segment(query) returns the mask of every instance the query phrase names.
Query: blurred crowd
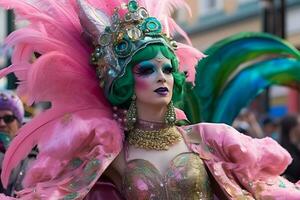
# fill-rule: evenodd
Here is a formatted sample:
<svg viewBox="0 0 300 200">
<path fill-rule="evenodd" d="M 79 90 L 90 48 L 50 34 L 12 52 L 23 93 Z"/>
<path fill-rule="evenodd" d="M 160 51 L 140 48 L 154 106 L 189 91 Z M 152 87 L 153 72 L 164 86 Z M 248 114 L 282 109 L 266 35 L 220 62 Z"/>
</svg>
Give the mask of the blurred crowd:
<svg viewBox="0 0 300 200">
<path fill-rule="evenodd" d="M 24 124 L 25 120 L 24 116 L 25 112 L 23 104 L 20 98 L 16 94 L 11 91 L 5 90 L 7 91 L 0 91 L 0 166 L 2 166 L 4 155 L 8 147 L 17 134 L 20 127 Z M 3 193 L 9 196 L 15 196 L 15 191 L 22 190 L 22 181 L 25 174 L 27 168 L 30 164 L 35 158 L 37 154 L 37 152 L 34 148 L 31 153 L 14 169 L 10 177 L 9 183 L 6 189 L 0 182 L 0 193 Z M 0 167 L 0 171 L 3 169 Z"/>
<path fill-rule="evenodd" d="M 242 109 L 240 113 L 233 122 L 233 126 L 240 132 L 255 138 L 271 137 L 283 146 L 292 156 L 293 160 L 291 164 L 287 169 L 284 176 L 293 182 L 295 182 L 300 179 L 300 117 L 296 115 L 287 115 L 280 119 L 275 119 L 269 116 L 265 116 L 261 119 L 257 118 L 255 113 L 248 109 Z M 0 91 L 0 166 L 2 166 L 4 155 L 8 147 L 17 134 L 18 129 L 27 121 L 24 117 L 25 112 L 22 101 L 20 99 L 16 94 L 10 91 Z M 0 182 L 0 192 L 10 196 L 15 196 L 15 192 L 23 188 L 21 183 L 27 168 L 37 155 L 38 153 L 37 148 L 34 148 L 30 154 L 15 168 L 10 178 L 9 184 L 7 188 L 4 188 Z M 45 108 L 49 107 L 49 105 L 44 105 L 33 108 L 35 112 L 39 112 Z"/>
<path fill-rule="evenodd" d="M 300 179 L 300 119 L 300 115 L 293 114 L 289 114 L 279 119 L 275 119 L 269 116 L 265 116 L 258 120 L 254 112 L 246 108 L 241 110 L 240 114 L 237 117 L 233 123 L 233 127 L 237 129 L 240 132 L 255 138 L 271 137 L 283 146 L 291 155 L 293 159 L 292 163 L 288 167 L 284 175 L 286 178 L 293 182 L 295 182 Z"/>
</svg>

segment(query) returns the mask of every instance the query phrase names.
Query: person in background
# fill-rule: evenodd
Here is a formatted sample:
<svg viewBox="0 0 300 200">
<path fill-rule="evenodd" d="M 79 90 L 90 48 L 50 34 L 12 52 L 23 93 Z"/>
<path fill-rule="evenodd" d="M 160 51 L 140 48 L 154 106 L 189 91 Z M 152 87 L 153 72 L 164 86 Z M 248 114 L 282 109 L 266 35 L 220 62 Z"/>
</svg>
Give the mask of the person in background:
<svg viewBox="0 0 300 200">
<path fill-rule="evenodd" d="M 280 124 L 281 134 L 281 140 L 280 142 L 283 147 L 290 153 L 293 159 L 292 163 L 288 167 L 285 174 L 286 178 L 293 182 L 296 182 L 300 177 L 300 128 L 299 117 L 295 115 L 290 115 L 283 117 Z"/>
<path fill-rule="evenodd" d="M 233 127 L 237 129 L 240 132 L 246 135 L 256 138 L 263 138 L 263 131 L 257 120 L 255 115 L 253 112 L 246 108 L 245 108 L 241 110 L 241 111 L 234 121 L 233 123 Z"/>
<path fill-rule="evenodd" d="M 17 134 L 18 129 L 21 127 L 24 119 L 24 109 L 23 104 L 19 97 L 11 91 L 6 90 L 4 91 L 0 91 L 0 165 L 2 170 L 2 163 L 4 155 L 9 144 Z M 21 190 L 21 181 L 24 175 L 24 171 L 26 167 L 28 162 L 31 159 L 26 159 L 21 162 L 21 164 L 16 167 L 10 178 L 10 182 L 7 188 L 5 190 L 0 182 L 0 189 L 1 193 L 5 193 L 6 195 L 13 196 L 14 190 Z"/>
<path fill-rule="evenodd" d="M 262 121 L 262 128 L 264 136 L 273 138 L 274 140 L 278 141 L 280 140 L 280 136 L 278 132 L 278 123 L 272 118 L 268 116 L 269 117 L 265 117 Z"/>
<path fill-rule="evenodd" d="M 16 135 L 18 130 L 21 126 L 24 118 L 24 109 L 23 104 L 19 97 L 16 96 L 13 92 L 9 91 L 0 91 L 0 132 L 4 134 L 7 134 L 12 140 Z"/>
</svg>

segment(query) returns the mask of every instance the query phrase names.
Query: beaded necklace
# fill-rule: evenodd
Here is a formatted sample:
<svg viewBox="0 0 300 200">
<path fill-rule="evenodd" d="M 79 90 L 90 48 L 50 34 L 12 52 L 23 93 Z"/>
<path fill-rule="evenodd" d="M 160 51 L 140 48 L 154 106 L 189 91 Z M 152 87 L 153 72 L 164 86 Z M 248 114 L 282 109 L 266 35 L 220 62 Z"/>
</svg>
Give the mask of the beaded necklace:
<svg viewBox="0 0 300 200">
<path fill-rule="evenodd" d="M 158 122 L 151 122 L 143 120 L 139 120 L 136 124 L 135 128 L 133 130 L 129 131 L 127 139 L 128 139 L 129 144 L 134 146 L 138 148 L 153 150 L 168 150 L 170 146 L 171 146 L 178 142 L 182 139 L 182 137 L 180 133 L 175 126 L 170 126 L 164 123 Z"/>
</svg>

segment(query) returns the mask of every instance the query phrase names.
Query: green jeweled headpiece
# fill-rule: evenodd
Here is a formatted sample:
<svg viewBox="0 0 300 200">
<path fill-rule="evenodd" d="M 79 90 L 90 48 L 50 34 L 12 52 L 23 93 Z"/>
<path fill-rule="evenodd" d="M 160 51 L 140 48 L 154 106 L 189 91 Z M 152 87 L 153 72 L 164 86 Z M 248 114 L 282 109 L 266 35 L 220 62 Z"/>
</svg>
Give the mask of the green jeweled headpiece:
<svg viewBox="0 0 300 200">
<path fill-rule="evenodd" d="M 81 7 L 80 14 L 81 23 L 86 27 L 86 34 L 93 38 L 95 49 L 91 57 L 91 63 L 97 66 L 97 71 L 101 84 L 105 89 L 106 94 L 109 91 L 114 80 L 124 75 L 125 69 L 127 65 L 131 60 L 133 55 L 150 44 L 161 43 L 169 47 L 173 52 L 177 47 L 177 43 L 162 32 L 162 26 L 160 22 L 157 18 L 149 16 L 148 12 L 144 7 L 140 7 L 136 0 L 131 0 L 126 4 L 123 5 L 119 8 L 115 8 L 114 12 L 111 18 L 107 17 L 103 12 L 92 7 L 81 0 L 78 0 Z M 120 13 L 125 12 L 125 14 L 121 17 Z"/>
</svg>

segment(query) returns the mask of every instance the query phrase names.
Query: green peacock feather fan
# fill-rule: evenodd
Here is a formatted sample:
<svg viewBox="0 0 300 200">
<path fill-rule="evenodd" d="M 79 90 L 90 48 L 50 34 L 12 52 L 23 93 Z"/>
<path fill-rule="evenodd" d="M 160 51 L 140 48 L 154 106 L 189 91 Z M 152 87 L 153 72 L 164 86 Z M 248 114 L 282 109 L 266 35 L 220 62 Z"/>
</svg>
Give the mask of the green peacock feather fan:
<svg viewBox="0 0 300 200">
<path fill-rule="evenodd" d="M 264 33 L 260 33 L 244 32 L 224 39 L 214 44 L 204 52 L 207 57 L 199 61 L 196 71 L 196 78 L 194 87 L 187 83 L 184 101 L 184 109 L 190 121 L 194 123 L 203 121 L 208 122 L 220 122 L 230 124 L 242 108 L 248 104 L 252 99 L 266 88 L 272 85 L 284 85 L 294 87 L 300 82 L 300 52 L 287 42 L 275 36 Z"/>
</svg>

